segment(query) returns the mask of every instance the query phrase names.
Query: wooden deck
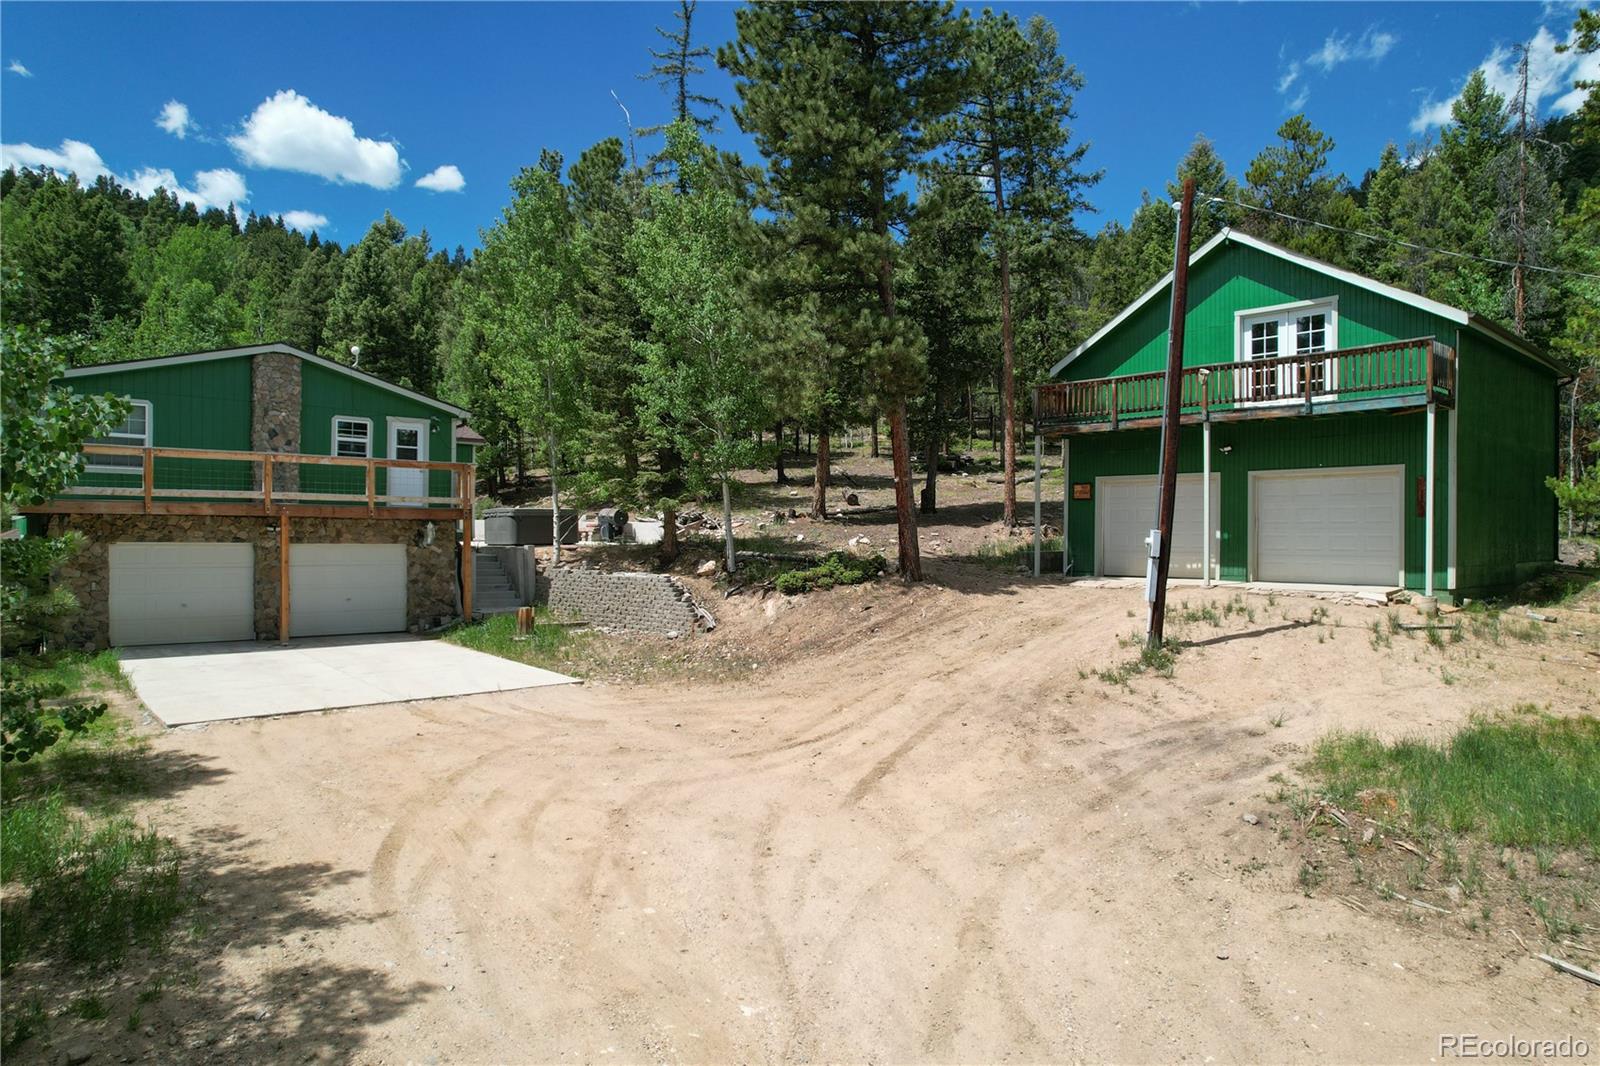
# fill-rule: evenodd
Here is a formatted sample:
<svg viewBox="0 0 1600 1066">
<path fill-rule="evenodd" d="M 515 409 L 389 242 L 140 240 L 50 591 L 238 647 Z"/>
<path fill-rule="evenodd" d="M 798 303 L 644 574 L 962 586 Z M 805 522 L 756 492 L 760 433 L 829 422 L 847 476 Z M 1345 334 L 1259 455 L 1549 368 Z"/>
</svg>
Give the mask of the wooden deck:
<svg viewBox="0 0 1600 1066">
<path fill-rule="evenodd" d="M 342 457 L 280 452 L 237 451 L 88 444 L 82 448 L 87 463 L 77 482 L 56 498 L 19 509 L 25 514 L 265 517 L 277 520 L 280 576 L 279 640 L 289 639 L 291 525 L 296 517 L 461 522 L 459 572 L 464 618 L 473 618 L 473 562 L 472 539 L 476 467 L 469 463 Z M 395 471 L 422 471 L 421 494 L 390 493 Z M 434 484 L 448 483 L 446 494 L 434 494 Z"/>
<path fill-rule="evenodd" d="M 1425 406 L 1454 406 L 1456 359 L 1454 350 L 1429 337 L 1382 344 L 1302 355 L 1184 367 L 1180 387 L 1180 420 L 1184 423 L 1291 417 Z M 1037 431 L 1048 437 L 1161 425 L 1166 373 L 1158 371 L 1116 377 L 1049 383 L 1035 388 L 1034 413 Z"/>
</svg>

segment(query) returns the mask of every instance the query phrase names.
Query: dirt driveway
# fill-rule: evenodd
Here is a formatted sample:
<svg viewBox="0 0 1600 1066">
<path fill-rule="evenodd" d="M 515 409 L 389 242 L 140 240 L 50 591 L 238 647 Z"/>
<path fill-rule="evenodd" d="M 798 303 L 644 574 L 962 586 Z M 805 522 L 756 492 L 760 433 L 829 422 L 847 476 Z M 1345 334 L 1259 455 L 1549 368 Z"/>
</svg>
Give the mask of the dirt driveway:
<svg viewBox="0 0 1600 1066">
<path fill-rule="evenodd" d="M 217 868 L 207 907 L 229 947 L 194 973 L 193 992 L 162 998 L 127 1048 L 215 1061 L 329 1057 L 373 1062 L 916 1061 L 1421 1061 L 1437 1056 L 1440 1033 L 1597 1036 L 1594 989 L 1507 950 L 1296 891 L 1294 850 L 1274 831 L 1287 815 L 1263 798 L 1331 726 L 1426 732 L 1461 721 L 1471 709 L 1530 699 L 1593 707 L 1595 670 L 1512 655 L 1490 664 L 1464 653 L 1449 684 L 1421 646 L 1376 647 L 1366 638 L 1373 610 L 1335 607 L 1328 626 L 1299 625 L 1313 601 L 1260 602 L 1256 620 L 1196 632 L 1173 677 L 1115 686 L 1084 674 L 1129 656 L 1115 641 L 1135 627 L 1136 592 L 1031 586 L 963 588 L 957 568 L 934 569 L 944 587 L 838 590 L 830 646 L 764 676 L 759 686 L 566 687 L 177 731 L 157 739 L 157 753 L 187 766 L 191 783 L 150 813 Z M 766 622 L 807 633 L 803 606 Z"/>
</svg>

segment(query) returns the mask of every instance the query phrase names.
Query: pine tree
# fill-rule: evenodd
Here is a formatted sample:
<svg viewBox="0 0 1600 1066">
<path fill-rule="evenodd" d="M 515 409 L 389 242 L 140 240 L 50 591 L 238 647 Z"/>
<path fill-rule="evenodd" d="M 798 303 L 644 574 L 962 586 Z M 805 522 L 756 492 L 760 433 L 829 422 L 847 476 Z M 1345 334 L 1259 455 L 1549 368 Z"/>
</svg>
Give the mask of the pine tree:
<svg viewBox="0 0 1600 1066">
<path fill-rule="evenodd" d="M 767 158 L 766 204 L 785 231 L 784 244 L 800 253 L 764 268 L 784 275 L 787 286 L 825 295 L 820 312 L 840 319 L 838 333 L 865 360 L 872 396 L 888 415 L 894 468 L 901 574 L 910 581 L 921 578 L 906 419 L 906 398 L 921 390 L 924 341 L 914 323 L 896 313 L 895 266 L 900 250 L 893 236 L 913 214 L 908 195 L 898 190 L 900 179 L 927 152 L 924 131 L 951 113 L 961 97 L 961 73 L 955 64 L 968 24 L 954 16 L 950 3 L 858 4 L 781 2 L 738 10 L 738 38 L 718 59 L 738 80 L 736 118 Z"/>
<path fill-rule="evenodd" d="M 942 132 L 949 145 L 949 165 L 956 173 L 985 181 L 994 206 L 990 235 L 995 246 L 1000 310 L 1000 389 L 1004 434 L 1003 457 L 1005 485 L 1002 521 L 1009 527 L 1016 523 L 1016 361 L 1012 271 L 1014 250 L 1022 243 L 1047 239 L 1057 230 L 1073 229 L 1073 212 L 1089 206 L 1083 193 L 1100 177 L 1081 168 L 1087 145 L 1072 143 L 1073 99 L 1084 83 L 1080 73 L 1059 55 L 1057 33 L 1045 18 L 1034 16 L 1023 30 L 1011 15 L 986 11 L 975 23 L 966 51 L 972 66 L 965 80 L 968 99 Z"/>
<path fill-rule="evenodd" d="M 650 49 L 650 54 L 655 61 L 649 73 L 639 76 L 643 80 L 654 80 L 673 100 L 673 122 L 691 122 L 701 133 L 712 134 L 718 133 L 716 115 L 725 109 L 717 98 L 693 91 L 689 80 L 706 72 L 700 62 L 711 57 L 711 48 L 693 45 L 692 23 L 698 0 L 679 0 L 678 10 L 673 13 L 678 23 L 677 29 L 656 28 L 656 33 L 667 42 L 666 48 Z M 664 134 L 672 123 L 664 123 L 642 128 L 638 131 L 641 136 Z M 709 114 L 698 114 L 696 109 L 705 109 Z"/>
</svg>

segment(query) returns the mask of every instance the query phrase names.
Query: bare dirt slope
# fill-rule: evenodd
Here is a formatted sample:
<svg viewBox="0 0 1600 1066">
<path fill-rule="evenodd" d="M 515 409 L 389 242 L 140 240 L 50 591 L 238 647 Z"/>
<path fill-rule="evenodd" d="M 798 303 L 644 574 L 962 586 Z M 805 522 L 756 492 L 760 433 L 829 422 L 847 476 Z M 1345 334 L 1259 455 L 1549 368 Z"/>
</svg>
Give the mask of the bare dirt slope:
<svg viewBox="0 0 1600 1066">
<path fill-rule="evenodd" d="M 1137 678 L 1126 688 L 1081 675 L 1125 659 L 1137 592 L 1007 583 L 970 567 L 934 564 L 934 586 L 839 590 L 815 611 L 744 606 L 736 621 L 787 642 L 807 640 L 808 618 L 828 620 L 829 635 L 751 684 L 552 689 L 216 726 L 158 737 L 156 753 L 186 767 L 185 787 L 150 811 L 215 870 L 207 909 L 226 947 L 145 1011 L 145 1031 L 104 1034 L 107 1051 L 209 1062 L 346 1058 L 367 1062 L 920 1061 L 1421 1061 L 1437 1055 L 1439 1033 L 1578 1034 L 1600 1044 L 1596 990 L 1532 961 L 1515 945 L 1475 942 L 1298 892 L 1295 855 L 1264 797 L 1329 727 L 1438 731 L 1479 708 L 1530 700 L 1593 710 L 1595 669 L 1546 650 L 1372 646 L 1369 609 L 1335 607 L 1328 626 L 1301 625 L 1313 601 L 1252 599 L 1258 617 L 1191 629 L 1174 679 Z M 1454 683 L 1442 682 L 1438 654 L 1449 654 Z"/>
</svg>

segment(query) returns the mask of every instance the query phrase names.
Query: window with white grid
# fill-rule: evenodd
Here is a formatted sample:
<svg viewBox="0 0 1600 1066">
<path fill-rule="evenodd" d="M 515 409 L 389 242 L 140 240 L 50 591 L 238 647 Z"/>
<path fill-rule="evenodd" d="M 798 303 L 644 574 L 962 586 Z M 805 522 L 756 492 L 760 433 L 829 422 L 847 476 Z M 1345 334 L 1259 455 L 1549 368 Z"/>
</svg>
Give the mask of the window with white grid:
<svg viewBox="0 0 1600 1066">
<path fill-rule="evenodd" d="M 333 454 L 340 457 L 363 458 L 371 458 L 371 444 L 372 424 L 369 419 L 356 417 L 336 416 L 333 421 Z"/>
<path fill-rule="evenodd" d="M 105 435 L 88 439 L 87 443 L 138 447 L 151 447 L 151 403 L 143 400 L 131 400 L 129 411 L 122 421 Z M 90 471 L 122 473 L 141 472 L 143 468 L 143 457 L 135 455 L 102 455 L 91 454 L 85 467 Z"/>
</svg>

